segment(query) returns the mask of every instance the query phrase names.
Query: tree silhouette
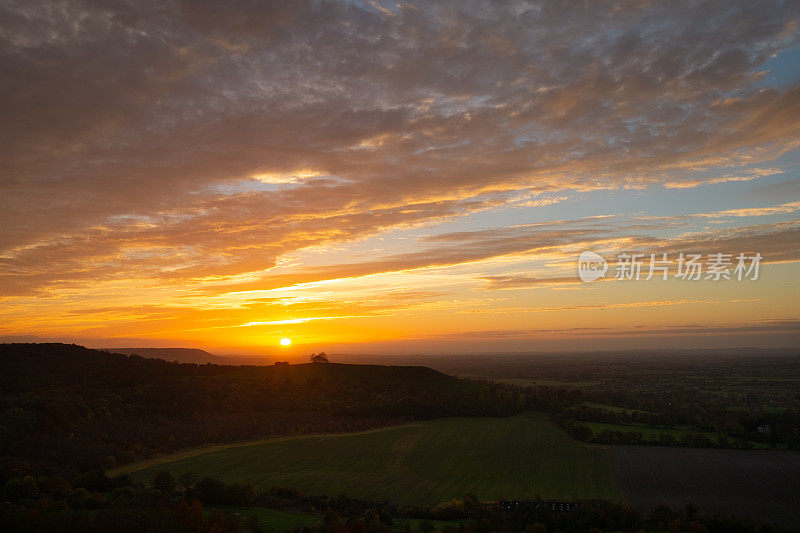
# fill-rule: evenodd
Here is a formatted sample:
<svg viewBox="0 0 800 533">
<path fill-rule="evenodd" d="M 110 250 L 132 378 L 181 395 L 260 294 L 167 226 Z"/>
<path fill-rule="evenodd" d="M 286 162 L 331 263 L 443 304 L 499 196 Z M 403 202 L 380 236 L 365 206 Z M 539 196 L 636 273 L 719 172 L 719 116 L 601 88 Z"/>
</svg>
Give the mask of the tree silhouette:
<svg viewBox="0 0 800 533">
<path fill-rule="evenodd" d="M 310 357 L 310 361 L 313 363 L 329 363 L 329 360 L 325 352 L 321 352 L 317 354 L 312 353 Z"/>
<path fill-rule="evenodd" d="M 176 486 L 175 480 L 171 474 L 166 471 L 162 470 L 156 474 L 153 481 L 153 487 L 165 493 L 169 493 L 175 490 Z"/>
</svg>

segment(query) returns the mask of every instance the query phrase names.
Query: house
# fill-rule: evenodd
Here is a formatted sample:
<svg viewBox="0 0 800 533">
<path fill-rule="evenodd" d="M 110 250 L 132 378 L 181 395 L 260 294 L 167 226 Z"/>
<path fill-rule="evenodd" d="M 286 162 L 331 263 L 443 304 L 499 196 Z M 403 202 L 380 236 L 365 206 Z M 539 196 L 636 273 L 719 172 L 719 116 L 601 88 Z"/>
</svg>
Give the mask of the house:
<svg viewBox="0 0 800 533">
<path fill-rule="evenodd" d="M 537 501 L 504 501 L 497 502 L 499 510 L 504 511 L 530 511 L 534 510 L 539 511 L 562 512 L 566 512 L 578 509 L 582 507 L 580 502 Z"/>
<path fill-rule="evenodd" d="M 277 361 L 273 364 L 276 366 L 288 366 L 291 364 L 287 361 Z"/>
</svg>

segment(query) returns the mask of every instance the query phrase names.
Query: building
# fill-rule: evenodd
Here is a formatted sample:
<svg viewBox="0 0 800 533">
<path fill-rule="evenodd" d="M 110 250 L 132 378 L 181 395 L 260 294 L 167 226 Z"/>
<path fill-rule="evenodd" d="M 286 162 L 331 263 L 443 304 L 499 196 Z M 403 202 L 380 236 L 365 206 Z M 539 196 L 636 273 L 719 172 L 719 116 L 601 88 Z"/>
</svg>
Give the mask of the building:
<svg viewBox="0 0 800 533">
<path fill-rule="evenodd" d="M 498 502 L 498 509 L 502 511 L 535 511 L 566 512 L 578 509 L 583 506 L 580 502 L 537 501 L 504 501 Z"/>
</svg>

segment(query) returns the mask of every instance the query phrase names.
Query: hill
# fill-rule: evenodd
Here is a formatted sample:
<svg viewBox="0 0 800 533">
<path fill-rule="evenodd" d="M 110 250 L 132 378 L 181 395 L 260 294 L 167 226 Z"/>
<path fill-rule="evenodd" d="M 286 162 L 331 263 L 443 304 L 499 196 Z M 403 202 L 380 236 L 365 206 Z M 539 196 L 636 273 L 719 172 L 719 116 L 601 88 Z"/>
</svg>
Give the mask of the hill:
<svg viewBox="0 0 800 533">
<path fill-rule="evenodd" d="M 203 364 L 207 363 L 218 364 L 238 364 L 226 358 L 214 355 L 206 351 L 200 349 L 186 348 L 105 348 L 104 351 L 129 355 L 137 355 L 148 358 L 154 358 L 185 363 L 190 363 Z"/>
<path fill-rule="evenodd" d="M 259 491 L 282 485 L 313 494 L 346 494 L 355 498 L 391 501 L 406 505 L 431 505 L 473 493 L 481 500 L 516 499 L 530 500 L 536 497 L 558 500 L 591 499 L 620 500 L 620 495 L 606 448 L 586 446 L 570 437 L 540 414 L 502 418 L 449 418 L 354 434 L 287 438 L 258 443 L 200 449 L 164 457 L 118 469 L 115 473 L 131 473 L 134 480 L 150 482 L 159 471 L 166 470 L 176 477 L 188 473 L 217 478 L 230 483 L 252 483 Z"/>
<path fill-rule="evenodd" d="M 3 457 L 0 481 L 27 473 L 58 472 L 73 479 L 84 471 L 128 463 L 148 456 L 207 443 L 226 442 L 274 436 L 361 430 L 416 420 L 454 416 L 478 416 L 511 414 L 525 407 L 518 397 L 502 388 L 461 380 L 424 367 L 399 367 L 368 365 L 308 364 L 285 366 L 238 366 L 186 364 L 88 349 L 77 345 L 51 344 L 0 344 L 0 399 L 3 409 L 0 419 L 0 453 Z"/>
</svg>

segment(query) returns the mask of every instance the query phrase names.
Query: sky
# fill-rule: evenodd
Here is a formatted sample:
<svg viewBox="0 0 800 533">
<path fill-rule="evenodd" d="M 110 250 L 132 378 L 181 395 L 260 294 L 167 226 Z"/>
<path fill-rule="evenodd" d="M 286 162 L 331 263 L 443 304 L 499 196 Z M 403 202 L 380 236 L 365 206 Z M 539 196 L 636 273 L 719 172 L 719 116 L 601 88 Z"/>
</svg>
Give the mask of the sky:
<svg viewBox="0 0 800 533">
<path fill-rule="evenodd" d="M 800 335 L 800 3 L 789 1 L 654 2 L 328 1 L 177 0 L 161 2 L 0 0 L 0 341 L 74 342 L 95 347 L 184 346 L 225 354 L 256 354 L 292 358 L 320 349 L 335 353 L 457 353 L 729 347 L 799 347 Z M 605 276 L 590 282 L 580 280 L 578 258 L 586 250 L 608 262 Z M 703 270 L 699 279 L 679 278 L 679 258 L 694 255 Z M 640 280 L 624 276 L 632 254 L 642 263 Z M 651 263 L 667 265 L 666 275 L 648 276 Z"/>
</svg>

